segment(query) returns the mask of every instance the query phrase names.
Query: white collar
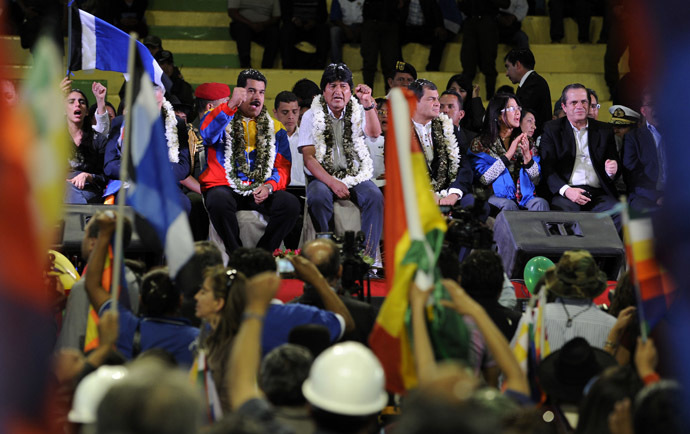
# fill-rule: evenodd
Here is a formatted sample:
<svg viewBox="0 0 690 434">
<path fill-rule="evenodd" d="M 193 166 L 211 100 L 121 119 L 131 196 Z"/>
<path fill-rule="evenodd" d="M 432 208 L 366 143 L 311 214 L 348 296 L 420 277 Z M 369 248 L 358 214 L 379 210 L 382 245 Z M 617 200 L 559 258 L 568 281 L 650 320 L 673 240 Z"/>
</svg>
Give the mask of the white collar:
<svg viewBox="0 0 690 434">
<path fill-rule="evenodd" d="M 330 107 L 327 103 L 326 105 L 328 109 L 328 112 L 331 118 L 339 120 L 344 119 L 344 115 L 345 109 L 344 107 L 343 109 L 340 116 L 336 118 Z"/>
<path fill-rule="evenodd" d="M 524 83 L 529 75 L 535 71 L 533 70 L 529 70 L 524 74 L 519 83 L 518 87 L 521 87 Z"/>
<path fill-rule="evenodd" d="M 576 132 L 574 133 L 578 133 L 583 130 L 587 131 L 588 129 L 588 125 L 589 121 L 587 119 L 587 124 L 581 129 L 579 129 L 576 127 L 568 120 L 569 124 L 570 122 L 571 128 Z"/>
<path fill-rule="evenodd" d="M 427 129 L 431 128 L 431 124 L 433 119 L 428 122 L 425 124 L 418 123 L 412 119 L 412 121 L 415 127 L 418 128 L 423 129 Z"/>
</svg>

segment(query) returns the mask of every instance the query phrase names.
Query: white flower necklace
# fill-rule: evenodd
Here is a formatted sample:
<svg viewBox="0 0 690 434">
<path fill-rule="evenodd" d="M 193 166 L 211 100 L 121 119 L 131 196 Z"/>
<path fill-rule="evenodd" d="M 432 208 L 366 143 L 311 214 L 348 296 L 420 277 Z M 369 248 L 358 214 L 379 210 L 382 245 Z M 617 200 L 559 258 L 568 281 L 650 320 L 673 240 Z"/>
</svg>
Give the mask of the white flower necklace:
<svg viewBox="0 0 690 434">
<path fill-rule="evenodd" d="M 373 177 L 373 162 L 368 147 L 365 142 L 362 127 L 364 116 L 363 106 L 352 96 L 344 111 L 345 126 L 343 136 L 343 147 L 348 164 L 347 169 L 338 169 L 334 167 L 333 156 L 333 148 L 335 144 L 332 125 L 326 119 L 327 106 L 322 96 L 316 96 L 313 101 L 311 107 L 313 114 L 313 133 L 315 144 L 315 157 L 328 173 L 334 176 L 350 188 Z"/>
<path fill-rule="evenodd" d="M 438 117 L 432 120 L 432 139 L 434 146 L 436 158 L 439 158 L 439 165 L 436 172 L 436 176 L 432 181 L 432 186 L 433 190 L 443 197 L 448 195 L 447 188 L 455 179 L 459 170 L 460 160 L 459 147 L 454 132 L 453 124 L 449 117 L 442 112 Z"/>
<path fill-rule="evenodd" d="M 254 170 L 250 171 L 245 151 L 246 143 L 244 133 L 244 128 L 241 114 L 237 111 L 225 129 L 226 143 L 224 154 L 225 158 L 224 166 L 229 186 L 237 193 L 244 196 L 248 196 L 257 188 L 261 187 L 266 180 L 272 175 L 276 153 L 274 128 L 274 122 L 264 106 L 261 112 L 256 118 L 257 128 L 255 148 Z M 241 172 L 248 179 L 244 180 L 238 176 Z M 238 150 L 233 148 L 234 140 L 239 146 Z M 239 137 L 234 138 L 235 134 Z"/>
<path fill-rule="evenodd" d="M 179 163 L 179 145 L 177 125 L 177 119 L 173 108 L 171 104 L 168 100 L 164 99 L 162 106 L 164 113 L 165 133 L 166 141 L 168 148 L 168 153 L 169 161 L 173 163 Z"/>
</svg>

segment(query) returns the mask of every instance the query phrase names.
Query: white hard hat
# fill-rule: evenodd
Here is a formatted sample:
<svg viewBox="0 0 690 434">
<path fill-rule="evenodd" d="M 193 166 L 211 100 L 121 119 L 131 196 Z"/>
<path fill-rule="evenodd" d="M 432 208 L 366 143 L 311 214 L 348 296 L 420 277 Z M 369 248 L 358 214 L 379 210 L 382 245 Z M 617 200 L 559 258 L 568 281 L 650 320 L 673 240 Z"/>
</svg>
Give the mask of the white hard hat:
<svg viewBox="0 0 690 434">
<path fill-rule="evenodd" d="M 383 368 L 374 354 L 365 346 L 357 342 L 346 342 L 330 347 L 318 356 L 312 365 L 308 379 L 302 384 L 302 391 L 305 398 L 314 406 L 333 413 L 344 415 L 361 416 L 375 414 L 384 408 L 388 400 L 388 396 L 384 389 L 385 381 Z"/>
<path fill-rule="evenodd" d="M 123 366 L 110 366 L 106 365 L 84 377 L 78 385 L 75 392 L 72 408 L 68 415 L 68 421 L 75 423 L 90 424 L 96 422 L 96 413 L 98 406 L 108 390 L 115 383 L 123 379 L 128 373 L 127 369 Z"/>
</svg>

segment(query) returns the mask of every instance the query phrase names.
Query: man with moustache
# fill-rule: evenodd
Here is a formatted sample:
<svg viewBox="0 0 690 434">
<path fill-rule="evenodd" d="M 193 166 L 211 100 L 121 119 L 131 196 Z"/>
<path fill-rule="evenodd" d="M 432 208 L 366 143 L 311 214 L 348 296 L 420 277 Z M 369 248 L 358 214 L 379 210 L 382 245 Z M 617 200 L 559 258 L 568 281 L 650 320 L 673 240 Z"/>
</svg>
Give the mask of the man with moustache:
<svg viewBox="0 0 690 434">
<path fill-rule="evenodd" d="M 314 99 L 310 109 L 303 115 L 299 147 L 303 155 L 305 168 L 307 172 L 307 204 L 317 232 L 327 232 L 333 215 L 333 203 L 335 199 L 350 199 L 360 208 L 362 228 L 366 236 L 365 254 L 375 258 L 380 239 L 383 222 L 383 197 L 381 192 L 371 180 L 373 173 L 373 160 L 364 138 L 377 138 L 382 133 L 376 110 L 376 103 L 368 86 L 361 84 L 354 88 L 351 71 L 344 63 L 328 65 L 321 78 L 322 95 Z"/>
<path fill-rule="evenodd" d="M 240 210 L 256 210 L 265 216 L 268 222 L 266 230 L 256 246 L 272 251 L 279 247 L 282 241 L 294 225 L 299 215 L 299 202 L 294 196 L 284 191 L 290 179 L 291 157 L 287 134 L 281 123 L 270 116 L 264 106 L 264 97 L 267 80 L 261 72 L 248 68 L 239 74 L 236 86 L 229 101 L 221 104 L 209 112 L 201 119 L 200 132 L 207 150 L 207 168 L 199 177 L 206 207 L 212 224 L 222 240 L 228 254 L 241 246 L 236 212 Z"/>
</svg>

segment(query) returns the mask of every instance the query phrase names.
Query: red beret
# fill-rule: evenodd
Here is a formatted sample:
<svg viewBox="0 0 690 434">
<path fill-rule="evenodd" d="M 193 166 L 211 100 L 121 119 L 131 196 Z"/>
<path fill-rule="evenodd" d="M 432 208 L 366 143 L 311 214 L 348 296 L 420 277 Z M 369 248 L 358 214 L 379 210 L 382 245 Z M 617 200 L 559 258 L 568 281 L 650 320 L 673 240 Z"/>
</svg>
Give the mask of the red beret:
<svg viewBox="0 0 690 434">
<path fill-rule="evenodd" d="M 229 97 L 231 93 L 228 85 L 221 83 L 203 83 L 196 88 L 195 93 L 195 97 L 203 99 L 213 101 L 224 98 Z"/>
</svg>

